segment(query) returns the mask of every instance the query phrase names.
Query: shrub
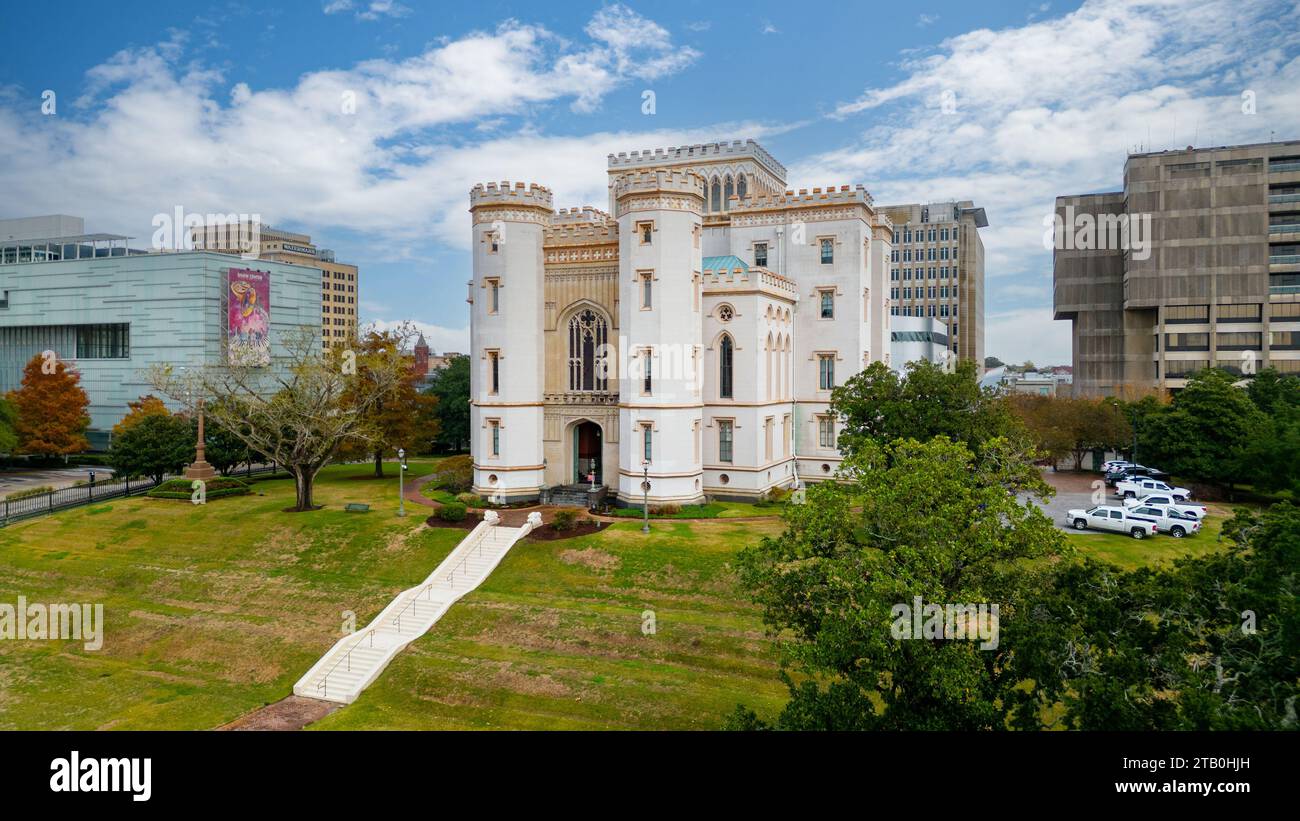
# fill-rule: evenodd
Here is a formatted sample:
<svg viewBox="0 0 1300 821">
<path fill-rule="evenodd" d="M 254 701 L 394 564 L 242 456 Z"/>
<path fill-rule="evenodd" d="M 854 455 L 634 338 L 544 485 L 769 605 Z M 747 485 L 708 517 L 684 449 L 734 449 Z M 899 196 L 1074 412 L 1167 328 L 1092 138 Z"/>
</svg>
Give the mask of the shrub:
<svg viewBox="0 0 1300 821">
<path fill-rule="evenodd" d="M 478 495 L 470 492 L 464 492 L 456 495 L 455 500 L 467 506 L 477 506 L 481 501 Z"/>
<path fill-rule="evenodd" d="M 472 457 L 468 455 L 461 455 L 447 458 L 438 463 L 432 475 L 431 482 L 437 487 L 456 494 L 468 492 L 472 488 L 473 482 L 473 464 Z"/>
<path fill-rule="evenodd" d="M 250 492 L 249 486 L 240 480 L 228 477 L 216 477 L 205 481 L 205 498 L 209 500 L 229 496 L 244 495 Z M 149 491 L 146 495 L 151 498 L 191 500 L 193 495 L 192 479 L 176 478 L 166 481 Z"/>
<path fill-rule="evenodd" d="M 438 509 L 437 514 L 441 520 L 451 522 L 459 522 L 464 520 L 467 515 L 467 510 L 465 505 L 458 502 L 444 505 Z"/>
<path fill-rule="evenodd" d="M 651 508 L 651 513 L 659 515 L 670 516 L 678 514 L 682 512 L 682 509 L 680 505 L 672 504 L 668 504 Z"/>
<path fill-rule="evenodd" d="M 54 488 L 47 486 L 40 486 L 17 491 L 9 494 L 4 498 L 8 501 L 16 501 L 22 499 L 41 495 L 52 492 Z"/>
<path fill-rule="evenodd" d="M 558 510 L 554 515 L 551 525 L 554 530 L 561 532 L 571 530 L 575 527 L 577 520 L 577 516 L 575 510 Z"/>
</svg>

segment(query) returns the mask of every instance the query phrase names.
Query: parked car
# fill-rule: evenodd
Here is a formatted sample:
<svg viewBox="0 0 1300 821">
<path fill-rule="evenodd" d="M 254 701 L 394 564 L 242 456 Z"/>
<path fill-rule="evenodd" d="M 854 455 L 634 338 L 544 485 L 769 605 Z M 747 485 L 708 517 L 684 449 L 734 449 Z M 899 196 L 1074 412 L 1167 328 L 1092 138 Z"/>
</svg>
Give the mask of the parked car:
<svg viewBox="0 0 1300 821">
<path fill-rule="evenodd" d="M 1106 474 L 1105 479 L 1106 483 L 1113 486 L 1118 482 L 1126 479 L 1147 478 L 1161 480 L 1168 479 L 1169 474 L 1157 469 L 1139 465 L 1134 465 L 1127 467 L 1120 468 Z"/>
<path fill-rule="evenodd" d="M 1131 509 L 1132 513 L 1139 516 L 1149 517 L 1155 520 L 1158 532 L 1166 533 L 1175 538 L 1181 538 L 1197 533 L 1201 527 L 1201 520 L 1189 513 L 1183 513 L 1171 506 L 1141 504 Z"/>
<path fill-rule="evenodd" d="M 1068 511 L 1066 518 L 1068 524 L 1078 530 L 1095 529 L 1129 534 L 1137 540 L 1154 535 L 1158 532 L 1157 522 L 1152 517 L 1139 515 L 1121 506 L 1101 505 L 1086 510 L 1074 509 Z"/>
<path fill-rule="evenodd" d="M 1143 505 L 1161 506 L 1173 508 L 1181 513 L 1194 516 L 1198 521 L 1203 519 L 1208 512 L 1206 506 L 1188 501 L 1179 502 L 1174 500 L 1171 494 L 1160 492 L 1154 492 L 1135 498 L 1126 498 L 1123 502 L 1125 507 L 1132 508 Z"/>
<path fill-rule="evenodd" d="M 1140 467 L 1132 462 L 1124 460 L 1111 460 L 1104 463 L 1101 468 L 1103 473 L 1108 473 L 1117 472 L 1132 467 Z"/>
<path fill-rule="evenodd" d="M 1154 493 L 1166 493 L 1172 496 L 1175 502 L 1182 502 L 1191 497 L 1191 491 L 1185 488 L 1171 486 L 1162 481 L 1145 478 L 1118 481 L 1115 486 L 1115 493 L 1121 497 L 1130 498 L 1137 498 Z"/>
</svg>

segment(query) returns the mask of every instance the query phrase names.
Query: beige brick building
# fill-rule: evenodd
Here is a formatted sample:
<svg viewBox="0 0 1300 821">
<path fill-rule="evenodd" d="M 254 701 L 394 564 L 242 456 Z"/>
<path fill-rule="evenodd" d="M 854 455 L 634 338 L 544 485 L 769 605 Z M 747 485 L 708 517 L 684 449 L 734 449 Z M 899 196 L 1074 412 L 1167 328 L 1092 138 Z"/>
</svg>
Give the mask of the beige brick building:
<svg viewBox="0 0 1300 821">
<path fill-rule="evenodd" d="M 1181 388 L 1194 371 L 1212 365 L 1245 375 L 1265 366 L 1300 373 L 1300 141 L 1132 154 L 1125 163 L 1123 191 L 1057 197 L 1054 232 L 1054 318 L 1071 321 L 1075 394 L 1081 396 L 1123 395 Z"/>
<path fill-rule="evenodd" d="M 935 318 L 946 326 L 949 348 L 958 358 L 974 360 L 981 369 L 984 361 L 984 251 L 979 229 L 988 225 L 984 209 L 976 207 L 971 201 L 882 206 L 881 210 L 894 225 L 890 275 L 890 307 L 893 316 Z"/>
<path fill-rule="evenodd" d="M 318 268 L 322 273 L 322 347 L 327 348 L 343 345 L 356 338 L 358 331 L 359 272 L 357 266 L 337 262 L 331 249 L 317 249 L 309 235 L 285 231 L 262 224 L 255 234 L 244 225 L 242 237 L 256 236 L 259 246 L 258 258 Z M 237 241 L 239 226 L 226 225 L 206 228 L 203 233 L 196 232 L 194 238 L 196 246 L 225 253 L 241 253 L 243 249 Z"/>
</svg>

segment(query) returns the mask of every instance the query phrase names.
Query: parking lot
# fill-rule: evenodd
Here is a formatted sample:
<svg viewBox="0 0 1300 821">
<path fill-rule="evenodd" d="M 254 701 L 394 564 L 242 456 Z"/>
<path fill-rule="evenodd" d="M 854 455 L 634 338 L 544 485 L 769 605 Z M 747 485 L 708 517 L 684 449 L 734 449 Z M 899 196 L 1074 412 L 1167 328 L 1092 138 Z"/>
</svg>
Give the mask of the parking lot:
<svg viewBox="0 0 1300 821">
<path fill-rule="evenodd" d="M 1039 505 L 1058 528 L 1065 530 L 1070 529 L 1065 523 L 1065 516 L 1068 510 L 1078 508 L 1087 509 L 1097 504 L 1121 504 L 1108 487 L 1101 485 L 1107 494 L 1099 501 L 1094 500 L 1094 484 L 1102 481 L 1100 474 L 1091 473 L 1057 472 L 1047 468 L 1043 472 L 1043 478 L 1057 491 L 1055 496 L 1045 504 Z"/>
</svg>

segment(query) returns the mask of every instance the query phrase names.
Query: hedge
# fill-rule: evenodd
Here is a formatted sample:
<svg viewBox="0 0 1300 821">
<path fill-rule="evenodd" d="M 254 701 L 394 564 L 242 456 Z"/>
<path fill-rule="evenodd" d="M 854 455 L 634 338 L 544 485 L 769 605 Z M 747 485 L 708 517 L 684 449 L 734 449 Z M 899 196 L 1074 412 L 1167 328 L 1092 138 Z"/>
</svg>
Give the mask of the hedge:
<svg viewBox="0 0 1300 821">
<path fill-rule="evenodd" d="M 206 499 L 221 498 L 227 496 L 244 495 L 251 492 L 249 486 L 240 480 L 228 477 L 216 477 L 210 480 L 206 480 Z M 149 491 L 146 495 L 151 498 L 191 500 L 193 496 L 192 480 L 179 478 L 166 481 L 157 487 Z"/>
</svg>

